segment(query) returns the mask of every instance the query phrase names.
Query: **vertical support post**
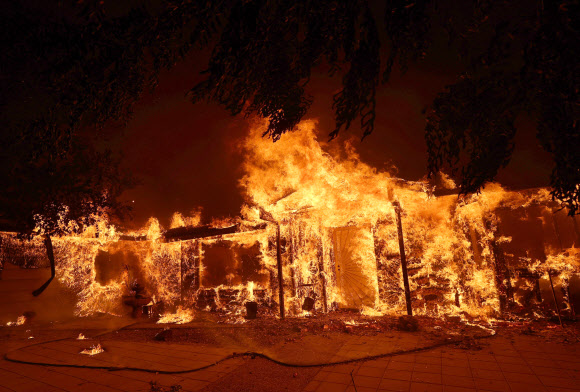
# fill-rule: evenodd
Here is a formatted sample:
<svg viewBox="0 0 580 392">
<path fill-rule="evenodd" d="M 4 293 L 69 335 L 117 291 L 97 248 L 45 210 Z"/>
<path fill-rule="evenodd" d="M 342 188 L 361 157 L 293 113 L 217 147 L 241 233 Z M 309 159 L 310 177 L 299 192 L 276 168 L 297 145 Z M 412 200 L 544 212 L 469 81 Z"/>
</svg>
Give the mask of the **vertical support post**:
<svg viewBox="0 0 580 392">
<path fill-rule="evenodd" d="M 500 312 L 503 314 L 507 309 L 509 304 L 508 299 L 510 296 L 511 286 L 511 282 L 508 269 L 507 268 L 504 255 L 499 245 L 495 239 L 495 234 L 497 233 L 497 229 L 493 227 L 493 222 L 491 217 L 482 219 L 486 230 L 491 231 L 493 235 L 489 243 L 492 249 L 495 280 L 496 288 L 498 292 L 500 307 Z"/>
<path fill-rule="evenodd" d="M 184 270 L 183 261 L 183 257 L 184 259 L 183 252 L 183 241 L 180 241 L 180 302 L 182 306 L 183 304 L 183 268 Z"/>
<path fill-rule="evenodd" d="M 381 281 L 381 267 L 380 258 L 382 251 L 384 247 L 384 241 L 377 238 L 376 232 L 379 228 L 379 226 L 382 222 L 381 220 L 377 221 L 377 222 L 375 227 L 371 227 L 371 233 L 372 231 L 374 249 L 376 269 L 377 273 L 377 287 L 379 299 L 384 296 L 384 290 L 383 286 L 384 282 Z"/>
<path fill-rule="evenodd" d="M 541 293 L 539 277 L 535 279 L 534 286 L 534 291 L 536 298 L 536 299 L 540 304 L 542 301 L 542 297 Z"/>
<path fill-rule="evenodd" d="M 509 276 L 506 271 L 505 261 L 503 253 L 494 239 L 491 240 L 491 245 L 494 257 L 494 263 L 496 286 L 498 290 L 500 306 L 500 309 L 502 313 L 506 311 L 508 307 L 509 299 L 509 286 L 512 284 L 509 280 Z"/>
<path fill-rule="evenodd" d="M 284 293 L 283 281 L 282 260 L 281 255 L 280 232 L 280 224 L 276 222 L 277 226 L 276 240 L 277 252 L 277 261 L 278 277 L 279 295 L 280 317 L 283 320 L 285 317 Z"/>
<path fill-rule="evenodd" d="M 412 316 L 412 310 L 410 292 L 410 288 L 408 279 L 407 264 L 404 245 L 404 241 L 402 228 L 401 213 L 401 207 L 398 201 L 391 202 L 395 209 L 397 221 L 397 225 L 399 245 L 402 271 L 405 294 L 407 313 L 410 316 Z"/>
<path fill-rule="evenodd" d="M 564 299 L 568 304 L 570 308 L 571 316 L 572 319 L 575 319 L 575 311 L 574 306 L 571 300 L 569 289 L 569 282 L 565 279 L 561 286 L 566 294 Z M 559 245 L 561 252 L 564 252 L 564 249 L 560 234 L 559 227 L 555 218 L 555 213 L 556 212 L 552 211 L 552 221 L 555 232 Z M 576 223 L 575 219 L 574 221 L 575 225 Z M 574 228 L 577 229 L 577 227 Z"/>
<path fill-rule="evenodd" d="M 321 233 L 318 252 L 318 256 L 319 266 L 318 264 L 319 272 L 319 278 L 321 282 L 322 288 L 322 292 L 323 308 L 325 313 L 329 312 L 328 311 L 327 299 L 326 286 L 326 280 L 324 274 L 324 259 L 323 244 L 322 235 Z M 320 231 L 322 234 L 322 227 Z"/>
<path fill-rule="evenodd" d="M 565 289 L 566 299 L 570 308 L 570 313 L 571 319 L 575 321 L 576 319 L 576 313 L 573 301 L 572 300 L 569 287 L 569 281 L 565 280 L 566 286 L 565 284 Z"/>
<path fill-rule="evenodd" d="M 295 248 L 294 243 L 293 232 L 292 225 L 293 221 L 294 220 L 290 219 L 289 226 L 289 255 L 291 270 L 291 275 L 292 293 L 293 297 L 297 297 L 297 287 L 295 274 L 294 257 Z"/>
<path fill-rule="evenodd" d="M 481 253 L 480 252 L 478 244 L 477 235 L 477 234 L 474 228 L 470 225 L 469 228 L 470 239 L 472 247 L 472 250 L 475 262 L 478 267 L 481 267 L 482 263 Z"/>
<path fill-rule="evenodd" d="M 560 313 L 559 305 L 557 300 L 554 287 L 550 270 L 548 270 L 548 274 L 550 282 L 554 301 L 558 316 L 561 327 L 563 328 L 563 325 Z"/>
<path fill-rule="evenodd" d="M 195 259 L 194 265 L 195 281 L 195 286 L 198 291 L 202 286 L 201 281 L 201 263 L 202 245 L 201 241 L 196 241 L 197 251 L 197 256 Z"/>
</svg>

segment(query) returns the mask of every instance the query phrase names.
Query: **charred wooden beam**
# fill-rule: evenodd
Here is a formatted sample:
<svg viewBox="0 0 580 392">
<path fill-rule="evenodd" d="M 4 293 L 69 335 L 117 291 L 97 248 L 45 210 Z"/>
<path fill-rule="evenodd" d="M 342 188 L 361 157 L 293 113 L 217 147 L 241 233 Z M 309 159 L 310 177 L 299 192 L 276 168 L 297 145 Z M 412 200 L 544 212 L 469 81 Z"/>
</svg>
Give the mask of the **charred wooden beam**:
<svg viewBox="0 0 580 392">
<path fill-rule="evenodd" d="M 533 290 L 535 294 L 536 299 L 540 304 L 542 301 L 542 297 L 541 293 L 540 282 L 539 278 L 538 278 L 534 280 L 534 288 Z"/>
<path fill-rule="evenodd" d="M 482 263 L 482 260 L 480 250 L 478 244 L 477 234 L 474 228 L 470 225 L 469 228 L 470 241 L 471 241 L 473 257 L 475 262 L 478 267 L 481 267 Z"/>
<path fill-rule="evenodd" d="M 318 261 L 319 277 L 321 284 L 322 288 L 322 292 L 323 308 L 325 313 L 329 312 L 328 311 L 327 298 L 326 285 L 326 281 L 324 273 L 324 263 L 323 244 L 322 237 L 320 237 L 320 242 L 318 248 Z"/>
<path fill-rule="evenodd" d="M 292 291 L 292 296 L 296 298 L 297 292 L 297 288 L 296 275 L 294 263 L 295 244 L 292 227 L 293 226 L 293 222 L 291 219 L 288 226 L 289 228 L 289 235 L 288 233 L 289 241 L 289 258 L 291 275 Z"/>
<path fill-rule="evenodd" d="M 279 296 L 280 318 L 283 319 L 285 318 L 284 289 L 283 282 L 282 259 L 281 255 L 280 232 L 280 226 L 281 225 L 277 224 L 276 241 L 277 262 L 278 276 Z"/>
<path fill-rule="evenodd" d="M 405 294 L 407 313 L 410 316 L 412 316 L 412 310 L 410 293 L 410 289 L 408 277 L 407 266 L 404 243 L 401 216 L 401 207 L 399 201 L 395 201 L 392 203 L 395 209 L 397 221 L 397 225 L 399 245 L 401 264 L 403 279 Z"/>
<path fill-rule="evenodd" d="M 167 230 L 163 235 L 165 241 L 171 242 L 174 241 L 181 241 L 199 238 L 216 236 L 234 233 L 238 231 L 240 225 L 236 225 L 224 228 L 215 228 L 208 225 L 194 227 L 190 226 L 176 228 Z"/>
<path fill-rule="evenodd" d="M 201 276 L 201 267 L 202 249 L 202 245 L 201 241 L 197 241 L 196 243 L 197 249 L 197 254 L 194 260 L 195 275 L 195 279 L 194 288 L 195 286 L 197 291 L 198 290 L 202 287 Z"/>
<path fill-rule="evenodd" d="M 553 284 L 552 275 L 550 270 L 548 270 L 548 275 L 550 283 L 554 301 L 558 317 L 561 327 L 563 327 L 562 319 L 561 318 L 560 309 L 555 292 L 554 286 Z"/>
<path fill-rule="evenodd" d="M 382 253 L 385 246 L 385 241 L 377 237 L 377 231 L 382 221 L 379 221 L 375 227 L 371 228 L 373 239 L 374 250 L 376 267 L 377 277 L 377 285 L 379 298 L 383 298 L 385 296 L 384 287 L 381 281 L 381 267 L 380 258 Z"/>
<path fill-rule="evenodd" d="M 180 243 L 180 304 L 183 305 L 184 290 L 183 286 L 184 282 L 183 275 L 184 277 L 184 264 L 183 243 Z"/>
<path fill-rule="evenodd" d="M 565 300 L 570 308 L 571 314 L 572 319 L 575 319 L 575 311 L 573 302 L 571 299 L 569 289 L 569 282 L 565 280 L 562 284 L 562 288 L 564 289 L 565 295 Z M 552 221 L 561 252 L 564 252 L 563 244 L 560 233 L 559 226 L 555 217 L 556 211 L 552 211 Z M 576 223 L 575 219 L 573 223 Z M 550 279 L 551 282 L 551 276 Z"/>
<path fill-rule="evenodd" d="M 484 219 L 484 225 L 487 230 L 493 231 L 493 236 L 489 243 L 492 249 L 494 271 L 496 287 L 498 291 L 500 306 L 500 312 L 505 312 L 514 301 L 513 294 L 513 289 L 511 283 L 511 278 L 509 269 L 507 265 L 504 253 L 496 239 L 497 229 L 494 229 L 493 224 L 491 219 Z"/>
<path fill-rule="evenodd" d="M 494 257 L 494 272 L 496 287 L 498 291 L 500 306 L 500 310 L 502 313 L 506 311 L 508 303 L 508 286 L 504 283 L 505 271 L 505 261 L 503 253 L 495 240 L 491 240 L 491 245 Z"/>
<path fill-rule="evenodd" d="M 119 240 L 124 241 L 145 241 L 147 240 L 147 236 L 145 235 L 139 235 L 139 236 L 124 234 L 122 234 L 119 236 Z"/>
</svg>

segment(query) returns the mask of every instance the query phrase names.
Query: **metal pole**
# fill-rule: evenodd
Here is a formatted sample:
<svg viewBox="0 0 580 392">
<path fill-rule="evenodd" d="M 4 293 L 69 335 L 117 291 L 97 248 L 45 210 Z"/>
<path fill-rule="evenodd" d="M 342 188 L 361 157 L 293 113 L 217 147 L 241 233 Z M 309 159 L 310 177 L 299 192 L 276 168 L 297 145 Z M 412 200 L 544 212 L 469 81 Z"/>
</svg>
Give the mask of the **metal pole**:
<svg viewBox="0 0 580 392">
<path fill-rule="evenodd" d="M 278 278 L 279 292 L 280 314 L 280 318 L 283 319 L 285 318 L 284 293 L 282 269 L 281 249 L 280 240 L 280 225 L 281 224 L 277 223 L 277 258 Z"/>
<path fill-rule="evenodd" d="M 410 288 L 408 279 L 407 264 L 404 245 L 404 241 L 402 228 L 401 213 L 401 207 L 399 201 L 395 201 L 391 204 L 393 204 L 396 213 L 398 234 L 399 246 L 400 252 L 401 264 L 403 279 L 405 294 L 407 313 L 410 316 L 412 316 L 412 310 L 410 292 Z"/>
</svg>

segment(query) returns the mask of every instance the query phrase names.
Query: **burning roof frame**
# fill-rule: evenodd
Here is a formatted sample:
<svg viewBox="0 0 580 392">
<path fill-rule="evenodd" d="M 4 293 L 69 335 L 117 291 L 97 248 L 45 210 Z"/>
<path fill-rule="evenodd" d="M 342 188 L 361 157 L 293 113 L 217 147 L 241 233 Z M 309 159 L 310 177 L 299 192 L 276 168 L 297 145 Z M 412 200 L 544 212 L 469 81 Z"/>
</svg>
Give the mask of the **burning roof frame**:
<svg viewBox="0 0 580 392">
<path fill-rule="evenodd" d="M 327 292 L 328 286 L 336 286 L 336 263 L 333 249 L 325 249 L 323 238 L 318 239 L 318 251 L 315 259 L 311 264 L 314 274 L 311 281 L 305 283 L 300 280 L 294 258 L 295 252 L 299 251 L 300 243 L 296 241 L 296 222 L 300 222 L 301 216 L 309 214 L 309 208 L 296 211 L 288 211 L 287 218 L 278 223 L 264 220 L 255 225 L 241 224 L 220 228 L 208 226 L 184 227 L 166 230 L 162 234 L 161 242 L 166 243 L 177 242 L 181 244 L 192 241 L 201 249 L 201 244 L 227 240 L 236 241 L 235 237 L 241 234 L 246 235 L 267 236 L 270 244 L 275 235 L 275 249 L 261 249 L 261 252 L 275 253 L 277 271 L 272 269 L 273 263 L 269 263 L 270 273 L 277 279 L 270 279 L 270 298 L 277 289 L 279 294 L 280 315 L 285 314 L 284 306 L 290 304 L 291 314 L 301 314 L 299 304 L 295 302 L 309 296 L 306 292 L 316 292 L 321 304 L 319 310 L 325 312 L 339 308 Z M 541 275 L 537 268 L 533 271 L 527 268 L 516 271 L 506 261 L 506 256 L 501 248 L 501 238 L 496 238 L 497 227 L 493 228 L 494 223 L 487 220 L 488 229 L 494 234 L 489 240 L 493 254 L 487 256 L 493 258 L 492 264 L 500 311 L 506 311 L 515 304 L 512 282 L 513 277 L 523 278 L 536 281 L 533 290 L 538 291 L 537 282 Z M 368 226 L 373 237 L 373 245 L 378 274 L 380 269 L 379 241 L 375 234 L 381 225 L 394 223 L 384 220 Z M 481 256 L 473 230 L 465 235 L 473 248 L 473 263 L 482 264 Z M 184 296 L 190 295 L 184 289 L 184 276 L 183 255 L 180 261 L 179 303 L 186 303 Z M 203 286 L 201 281 L 202 257 L 200 253 L 196 259 L 197 265 L 193 268 L 198 277 L 194 278 L 196 294 Z M 119 235 L 117 241 L 137 242 L 148 240 L 146 235 Z M 407 297 L 407 309 L 411 308 L 417 309 L 416 297 L 417 291 L 406 288 L 398 291 L 399 295 L 413 292 L 415 303 Z M 554 211 L 555 204 L 546 205 L 545 200 L 520 206 L 525 209 L 531 206 L 541 206 Z M 330 237 L 337 228 L 325 227 L 320 221 L 318 232 Z M 377 293 L 384 296 L 385 281 L 377 277 Z M 502 209 L 507 211 L 514 210 L 513 206 L 499 206 L 492 212 L 495 214 Z M 454 304 L 460 308 L 459 299 L 460 295 L 457 289 L 454 295 Z M 558 271 L 548 269 L 547 273 L 551 282 Z M 389 254 L 388 258 L 400 260 L 404 252 L 397 254 Z M 289 296 L 284 297 L 284 290 L 278 290 L 281 285 L 289 290 Z M 556 295 L 552 284 L 552 293 L 557 304 Z M 574 221 L 576 232 L 578 226 L 577 217 Z M 346 227 L 361 227 L 359 223 Z M 569 291 L 565 296 L 570 303 Z M 410 269 L 416 268 L 411 261 Z M 527 190 L 528 194 L 538 190 Z M 453 195 L 439 197 L 454 197 Z M 555 219 L 551 224 L 556 225 Z"/>
</svg>

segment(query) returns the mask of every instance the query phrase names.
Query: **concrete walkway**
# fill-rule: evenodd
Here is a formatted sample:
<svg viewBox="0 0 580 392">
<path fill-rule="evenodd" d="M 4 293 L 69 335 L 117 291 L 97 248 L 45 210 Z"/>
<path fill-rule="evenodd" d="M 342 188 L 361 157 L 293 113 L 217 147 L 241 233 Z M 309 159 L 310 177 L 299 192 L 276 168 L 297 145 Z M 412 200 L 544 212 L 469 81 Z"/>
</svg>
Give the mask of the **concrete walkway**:
<svg viewBox="0 0 580 392">
<path fill-rule="evenodd" d="M 295 368 L 295 375 L 308 378 L 291 387 L 287 380 L 279 380 L 269 390 L 262 387 L 261 392 L 284 390 L 365 392 L 370 391 L 438 392 L 486 391 L 507 392 L 569 392 L 580 391 L 580 343 L 564 344 L 546 342 L 542 336 L 518 336 L 510 338 L 500 336 L 477 341 L 480 347 L 468 350 L 457 348 L 452 345 L 423 350 L 409 354 L 394 355 L 374 360 L 365 360 L 339 365 L 317 367 L 307 371 L 303 368 Z M 29 341 L 5 341 L 0 344 L 1 354 L 8 353 L 7 358 L 18 361 L 51 364 L 57 366 L 41 366 L 0 360 L 0 391 L 151 391 L 150 381 L 166 387 L 179 384 L 183 391 L 196 391 L 233 390 L 254 391 L 251 386 L 234 385 L 240 378 L 252 385 L 252 372 L 245 370 L 253 360 L 249 356 L 225 359 L 240 347 L 218 347 L 209 345 L 154 342 L 143 343 L 109 340 L 100 341 L 106 352 L 92 356 L 79 354 L 81 350 L 91 346 L 99 340 L 75 340 L 73 338 L 31 345 Z M 395 351 L 405 348 L 412 349 L 422 347 L 417 335 L 406 333 L 407 337 L 398 339 L 390 334 L 383 336 L 358 336 L 343 334 L 341 339 L 324 336 L 309 336 L 299 341 L 273 347 L 263 354 L 277 354 L 275 359 L 303 365 L 329 359 L 336 361 L 354 359 Z M 144 369 L 139 371 L 107 369 L 123 367 Z M 265 366 L 280 366 L 265 360 Z M 161 374 L 155 372 L 181 372 L 178 374 Z"/>
<path fill-rule="evenodd" d="M 100 368 L 105 369 L 128 369 L 167 373 L 176 373 L 201 369 L 246 352 L 257 353 L 283 364 L 300 366 L 336 363 L 423 349 L 433 346 L 433 342 L 421 339 L 419 334 L 400 332 L 394 332 L 373 336 L 358 336 L 335 332 L 331 334 L 305 336 L 298 341 L 281 343 L 272 347 L 261 346 L 252 341 L 245 339 L 237 344 L 228 346 L 201 344 L 179 344 L 159 342 L 128 342 L 95 338 L 82 340 L 78 340 L 71 338 L 28 345 L 6 353 L 5 358 L 12 361 L 45 365 Z M 105 351 L 92 356 L 79 353 L 98 345 Z"/>
<path fill-rule="evenodd" d="M 514 392 L 572 392 L 580 390 L 580 344 L 566 344 L 548 343 L 541 337 L 520 336 L 513 339 L 498 337 L 492 338 L 482 343 L 484 347 L 480 350 L 464 350 L 451 347 L 443 347 L 413 354 L 395 356 L 378 360 L 328 367 L 323 368 L 306 387 L 305 391 L 361 392 L 378 391 L 423 392 L 454 392 L 477 391 Z"/>
</svg>

